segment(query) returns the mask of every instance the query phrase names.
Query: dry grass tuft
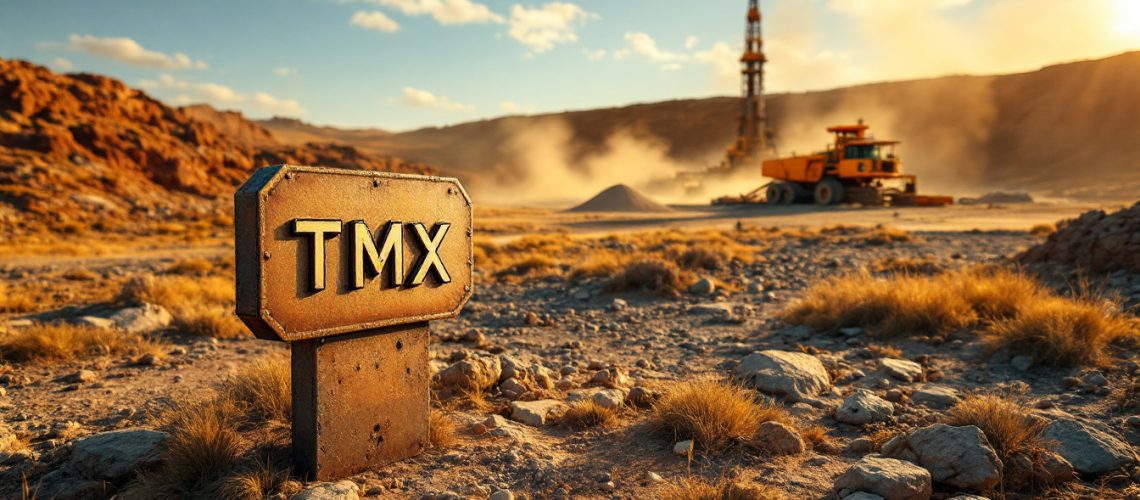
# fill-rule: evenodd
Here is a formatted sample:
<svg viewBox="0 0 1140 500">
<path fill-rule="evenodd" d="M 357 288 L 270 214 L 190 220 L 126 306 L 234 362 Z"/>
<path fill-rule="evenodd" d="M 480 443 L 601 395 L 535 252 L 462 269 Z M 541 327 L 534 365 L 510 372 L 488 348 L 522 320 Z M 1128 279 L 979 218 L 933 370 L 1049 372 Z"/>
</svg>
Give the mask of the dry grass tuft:
<svg viewBox="0 0 1140 500">
<path fill-rule="evenodd" d="M 677 257 L 676 261 L 682 268 L 694 270 L 716 270 L 722 268 L 725 264 L 726 256 L 712 249 L 703 247 L 688 250 Z"/>
<path fill-rule="evenodd" d="M 1013 271 L 995 267 L 978 267 L 930 276 L 895 275 L 878 279 L 865 272 L 831 279 L 809 289 L 802 298 L 783 311 L 782 318 L 791 323 L 807 324 L 820 331 L 848 326 L 861 326 L 881 337 L 916 335 L 941 335 L 967 327 L 984 326 L 987 339 L 993 349 L 1007 348 L 1014 352 L 1030 354 L 1039 363 L 1061 366 L 1104 363 L 1109 344 L 1126 339 L 1140 339 L 1140 321 L 1121 313 L 1118 302 L 1095 298 L 1087 292 L 1073 297 L 1061 297 L 1049 291 L 1036 280 Z"/>
<path fill-rule="evenodd" d="M 945 421 L 948 425 L 960 426 L 975 425 L 981 430 L 995 450 L 1005 467 L 1003 483 L 1014 489 L 1036 489 L 1053 484 L 1055 480 L 1049 474 L 1044 465 L 1045 448 L 1041 436 L 1047 422 L 1033 417 L 1029 408 L 1011 396 L 987 395 L 972 395 L 963 400 L 948 412 Z"/>
<path fill-rule="evenodd" d="M 159 349 L 156 342 L 142 336 L 126 334 L 118 331 L 85 327 L 67 324 L 39 325 L 18 330 L 0 340 L 0 354 L 6 360 L 17 362 L 56 360 L 69 360 L 82 357 L 101 355 L 135 355 Z"/>
<path fill-rule="evenodd" d="M 162 464 L 158 471 L 142 474 L 124 493 L 124 498 L 192 498 L 217 495 L 226 475 L 236 467 L 240 457 L 242 440 L 236 428 L 240 410 L 225 399 L 207 401 L 173 408 L 167 416 L 172 434 L 167 450 L 162 454 Z"/>
<path fill-rule="evenodd" d="M 219 398 L 240 408 L 243 414 L 257 422 L 267 422 L 274 421 L 284 423 L 289 422 L 291 417 L 291 381 L 289 359 L 277 356 L 268 356 L 248 363 L 236 373 L 225 378 L 219 388 Z"/>
<path fill-rule="evenodd" d="M 819 448 L 824 445 L 831 445 L 836 442 L 828 433 L 828 429 L 820 425 L 799 426 L 798 431 L 802 439 L 813 449 Z"/>
<path fill-rule="evenodd" d="M 188 276 L 200 277 L 210 275 L 216 271 L 216 266 L 212 261 L 202 258 L 193 258 L 189 259 L 181 260 L 172 265 L 167 269 L 167 273 Z"/>
<path fill-rule="evenodd" d="M 723 477 L 718 479 L 714 482 L 700 477 L 689 477 L 667 483 L 658 490 L 658 498 L 673 500 L 781 500 L 787 497 L 778 490 L 769 486 L 751 484 L 745 485 L 732 482 Z"/>
<path fill-rule="evenodd" d="M 27 289 L 20 291 L 14 289 L 8 283 L 0 282 L 0 312 L 18 313 L 22 313 L 34 311 L 39 308 L 42 297 L 38 297 L 37 294 L 29 293 Z"/>
<path fill-rule="evenodd" d="M 611 278 L 605 288 L 610 291 L 646 291 L 665 296 L 672 296 L 679 295 L 680 291 L 684 285 L 681 272 L 674 263 L 661 260 L 641 260 L 629 264 L 619 273 Z"/>
<path fill-rule="evenodd" d="M 1009 351 L 1032 356 L 1036 363 L 1058 366 L 1068 366 L 1106 363 L 1106 348 L 1118 339 L 1140 339 L 1140 321 L 1122 314 L 1116 305 L 1106 301 L 1096 302 L 1083 298 L 1041 297 L 1024 305 L 1016 316 L 994 322 L 985 333 L 992 349 L 1005 348 Z"/>
<path fill-rule="evenodd" d="M 651 425 L 657 432 L 669 435 L 677 440 L 692 439 L 698 448 L 713 450 L 723 449 L 735 443 L 747 441 L 754 437 L 757 427 L 762 423 L 769 421 L 791 423 L 788 415 L 782 408 L 755 403 L 752 391 L 726 382 L 705 380 L 679 383 L 661 397 L 652 407 Z"/>
<path fill-rule="evenodd" d="M 875 228 L 868 233 L 862 235 L 862 241 L 867 244 L 872 245 L 885 245 L 893 243 L 904 242 L 917 241 L 918 239 L 912 236 L 909 232 L 896 228 L 885 226 L 881 226 Z"/>
<path fill-rule="evenodd" d="M 603 253 L 601 254 L 592 254 L 584 261 L 571 267 L 569 277 L 573 280 L 585 278 L 600 278 L 613 276 L 626 266 L 628 260 L 612 253 Z"/>
<path fill-rule="evenodd" d="M 429 411 L 429 441 L 432 447 L 438 449 L 445 449 L 450 447 L 456 443 L 458 439 L 458 434 L 457 427 L 453 419 L 433 408 Z"/>
<path fill-rule="evenodd" d="M 883 274 L 933 274 L 942 270 L 943 266 L 937 261 L 928 257 L 920 258 L 914 258 L 889 256 L 879 259 L 871 265 L 871 270 L 876 273 Z"/>
<path fill-rule="evenodd" d="M 249 335 L 245 326 L 230 309 L 218 306 L 191 306 L 180 307 L 172 313 L 173 319 L 172 324 L 177 331 L 187 334 L 201 336 L 220 338 L 235 338 Z"/>
<path fill-rule="evenodd" d="M 616 422 L 617 418 L 617 411 L 613 408 L 602 406 L 589 399 L 574 402 L 569 407 L 562 415 L 560 420 L 569 427 L 576 429 L 582 429 L 600 426 L 609 426 Z"/>
<path fill-rule="evenodd" d="M 271 460 L 257 460 L 251 469 L 237 473 L 224 479 L 219 489 L 220 498 L 240 500 L 259 500 L 270 498 L 279 493 L 285 498 L 299 491 L 299 484 L 289 479 L 290 467 L 278 464 Z"/>
</svg>

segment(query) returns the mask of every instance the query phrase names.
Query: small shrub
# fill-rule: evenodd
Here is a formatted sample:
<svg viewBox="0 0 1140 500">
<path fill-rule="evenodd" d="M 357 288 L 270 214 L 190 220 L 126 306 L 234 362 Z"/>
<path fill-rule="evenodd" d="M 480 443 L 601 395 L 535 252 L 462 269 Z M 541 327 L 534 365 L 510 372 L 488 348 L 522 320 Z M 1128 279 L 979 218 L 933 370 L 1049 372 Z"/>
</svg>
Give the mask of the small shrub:
<svg viewBox="0 0 1140 500">
<path fill-rule="evenodd" d="M 1005 468 L 1003 481 L 1006 486 L 1015 489 L 1037 489 L 1055 483 L 1043 463 L 1045 450 L 1041 435 L 1046 425 L 1045 420 L 1033 418 L 1030 410 L 1012 396 L 986 395 L 972 395 L 962 401 L 949 411 L 945 420 L 948 425 L 960 426 L 973 425 L 979 428 L 997 453 Z"/>
<path fill-rule="evenodd" d="M 700 449 L 719 450 L 738 442 L 743 442 L 753 438 L 759 424 L 769 421 L 778 421 L 790 423 L 790 418 L 782 408 L 758 404 L 754 401 L 752 392 L 744 388 L 724 382 L 707 380 L 679 383 L 652 405 L 651 425 L 660 433 L 669 435 L 677 440 L 692 439 Z"/>
<path fill-rule="evenodd" d="M 229 308 L 206 306 L 186 306 L 175 309 L 172 313 L 173 319 L 172 324 L 176 330 L 186 334 L 218 338 L 235 338 L 249 335 L 247 328 Z"/>
<path fill-rule="evenodd" d="M 429 440 L 433 448 L 440 449 L 444 449 L 453 445 L 458 439 L 455 421 L 433 408 L 429 414 Z"/>
<path fill-rule="evenodd" d="M 1058 297 L 1042 297 L 1023 306 L 1019 314 L 1011 318 L 999 320 L 990 326 L 985 333 L 992 349 L 1006 348 L 1013 352 L 1032 356 L 1035 362 L 1055 366 L 1068 366 L 1105 363 L 1107 345 L 1121 338 L 1140 338 L 1140 323 L 1134 318 L 1128 318 L 1116 310 L 1114 306 L 1106 303 L 1096 303 L 1083 299 L 1070 299 Z"/>
<path fill-rule="evenodd" d="M 172 265 L 167 269 L 167 273 L 188 276 L 205 276 L 211 274 L 215 269 L 215 264 L 209 260 L 202 258 L 193 258 L 178 261 Z"/>
<path fill-rule="evenodd" d="M 907 232 L 897 228 L 882 226 L 884 227 L 877 227 L 862 236 L 862 241 L 869 245 L 885 245 L 898 242 L 909 242 L 915 239 Z"/>
<path fill-rule="evenodd" d="M 242 500 L 260 500 L 271 497 L 275 494 L 281 493 L 283 498 L 296 493 L 299 485 L 289 478 L 290 468 L 267 459 L 257 461 L 251 469 L 239 472 L 224 479 L 219 490 L 220 497 L 229 499 Z"/>
<path fill-rule="evenodd" d="M 557 261 L 549 257 L 541 255 L 535 255 L 516 262 L 494 273 L 495 278 L 516 277 L 524 277 L 536 275 L 547 274 L 560 267 Z"/>
<path fill-rule="evenodd" d="M 625 260 L 612 253 L 602 253 L 589 256 L 584 262 L 575 265 L 571 268 L 569 277 L 574 280 L 585 278 L 595 278 L 608 277 L 612 276 L 621 270 L 625 263 Z"/>
<path fill-rule="evenodd" d="M 1052 234 L 1057 231 L 1056 225 L 1047 223 L 1042 224 L 1038 224 L 1034 225 L 1029 229 L 1029 234 L 1040 237 L 1046 237 Z"/>
<path fill-rule="evenodd" d="M 716 270 L 722 268 L 725 264 L 725 256 L 707 248 L 701 248 L 689 249 L 677 258 L 677 262 L 682 268 L 694 270 Z"/>
<path fill-rule="evenodd" d="M 787 497 L 781 492 L 770 486 L 750 484 L 746 485 L 733 482 L 723 477 L 719 478 L 714 482 L 700 477 L 688 477 L 667 483 L 658 490 L 657 498 L 673 500 L 781 500 Z"/>
<path fill-rule="evenodd" d="M 569 427 L 576 429 L 582 429 L 599 426 L 607 426 L 613 424 L 617 419 L 617 413 L 613 408 L 602 406 L 589 399 L 573 402 L 561 417 L 561 421 Z"/>
<path fill-rule="evenodd" d="M 609 291 L 646 291 L 660 295 L 669 296 L 674 296 L 679 294 L 683 284 L 680 270 L 672 263 L 660 260 L 644 260 L 630 263 L 619 273 L 611 278 L 605 287 Z"/>
<path fill-rule="evenodd" d="M 268 356 L 248 363 L 237 372 L 225 378 L 219 388 L 219 397 L 243 410 L 245 415 L 257 422 L 275 421 L 285 423 L 289 422 L 291 415 L 291 380 L 289 359 L 283 357 Z"/>
<path fill-rule="evenodd" d="M 919 258 L 897 257 L 892 256 L 879 259 L 872 264 L 871 268 L 873 272 L 883 274 L 895 273 L 900 274 L 933 274 L 941 271 L 943 266 L 936 261 L 928 257 L 924 258 Z"/>
<path fill-rule="evenodd" d="M 172 436 L 165 451 L 162 455 L 160 468 L 154 472 L 142 474 L 123 494 L 123 498 L 193 498 L 217 495 L 223 479 L 238 463 L 242 441 L 236 427 L 239 409 L 223 400 L 207 400 L 199 403 L 175 407 L 167 416 Z"/>
<path fill-rule="evenodd" d="M 24 290 L 17 290 L 6 283 L 0 282 L 0 312 L 17 313 L 22 313 L 34 311 L 40 307 L 40 298 L 31 293 L 25 288 Z"/>
</svg>

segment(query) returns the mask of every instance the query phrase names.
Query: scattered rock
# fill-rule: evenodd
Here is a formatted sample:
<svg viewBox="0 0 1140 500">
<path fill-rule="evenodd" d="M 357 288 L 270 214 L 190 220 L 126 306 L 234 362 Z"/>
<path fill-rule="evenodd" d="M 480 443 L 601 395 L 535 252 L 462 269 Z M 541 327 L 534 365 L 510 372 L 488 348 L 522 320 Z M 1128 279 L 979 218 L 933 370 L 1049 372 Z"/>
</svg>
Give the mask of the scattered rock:
<svg viewBox="0 0 1140 500">
<path fill-rule="evenodd" d="M 896 437 L 883 446 L 882 455 L 914 462 L 928 470 L 934 482 L 946 484 L 956 488 L 984 492 L 996 485 L 1001 480 L 1002 463 L 982 432 L 976 425 L 956 427 L 943 424 L 936 424 L 913 431 L 910 435 Z"/>
<path fill-rule="evenodd" d="M 811 398 L 831 386 L 830 376 L 819 359 L 808 354 L 775 350 L 767 350 L 751 354 L 744 358 L 736 368 L 736 375 L 738 379 L 763 392 L 786 395 L 790 400 L 797 401 Z"/>
<path fill-rule="evenodd" d="M 170 436 L 166 433 L 152 430 L 135 428 L 112 431 L 92 435 L 76 441 L 73 446 L 70 461 L 71 466 L 87 479 L 119 483 L 129 479 L 134 472 L 159 464 L 161 447 Z"/>
<path fill-rule="evenodd" d="M 923 372 L 922 366 L 912 361 L 892 358 L 882 358 L 878 362 L 887 374 L 896 379 L 906 382 L 912 382 L 921 380 Z"/>
<path fill-rule="evenodd" d="M 116 327 L 128 333 L 147 333 L 164 328 L 170 325 L 172 318 L 171 314 L 163 307 L 153 304 L 144 304 L 140 306 L 122 309 L 112 315 L 109 319 Z"/>
<path fill-rule="evenodd" d="M 1134 462 L 1136 458 L 1129 445 L 1113 434 L 1109 429 L 1071 418 L 1060 418 L 1050 423 L 1042 433 L 1042 439 L 1047 443 L 1049 448 L 1069 462 L 1079 472 L 1086 474 L 1100 474 L 1120 469 L 1124 466 Z"/>
<path fill-rule="evenodd" d="M 889 420 L 894 412 L 894 405 L 868 391 L 859 389 L 847 397 L 835 412 L 835 419 L 841 422 L 858 425 Z"/>
<path fill-rule="evenodd" d="M 755 436 L 757 443 L 766 450 L 776 455 L 790 455 L 802 453 L 806 447 L 804 441 L 796 431 L 789 426 L 780 422 L 770 421 L 762 424 L 758 427 Z"/>
<path fill-rule="evenodd" d="M 97 379 L 97 375 L 94 371 L 88 370 L 80 370 L 65 377 L 65 381 L 72 383 L 84 383 L 93 381 Z"/>
<path fill-rule="evenodd" d="M 926 385 L 915 388 L 910 395 L 910 400 L 915 403 L 935 409 L 945 409 L 950 408 L 957 404 L 961 400 L 956 390 L 950 387 L 937 385 Z"/>
<path fill-rule="evenodd" d="M 492 493 L 488 498 L 488 500 L 513 500 L 516 498 L 510 490 L 501 489 Z"/>
<path fill-rule="evenodd" d="M 675 443 L 673 449 L 673 453 L 676 455 L 688 457 L 692 452 L 694 448 L 694 442 L 691 440 L 685 440 Z"/>
<path fill-rule="evenodd" d="M 698 315 L 707 315 L 721 317 L 731 317 L 734 313 L 733 308 L 733 304 L 722 302 L 697 304 L 690 306 L 687 310 L 687 314 Z"/>
<path fill-rule="evenodd" d="M 642 387 L 635 387 L 630 390 L 626 400 L 632 405 L 639 407 L 648 407 L 661 396 L 658 393 L 649 389 Z"/>
<path fill-rule="evenodd" d="M 548 424 L 553 416 L 565 409 L 565 404 L 558 400 L 545 399 L 547 400 L 525 401 L 527 402 L 519 401 L 512 402 L 511 407 L 512 408 L 511 419 L 531 426 L 540 427 Z"/>
<path fill-rule="evenodd" d="M 320 483 L 307 488 L 290 497 L 290 500 L 355 500 L 359 499 L 359 487 L 351 481 L 344 480 L 333 483 Z"/>
<path fill-rule="evenodd" d="M 857 492 L 863 492 L 875 494 L 886 500 L 928 500 L 932 493 L 931 474 L 925 469 L 909 462 L 872 454 L 864 457 L 858 462 L 854 464 L 836 480 L 834 488 L 842 495 L 845 490 L 849 494 Z"/>
<path fill-rule="evenodd" d="M 1033 357 L 1026 355 L 1018 355 L 1011 358 L 1010 363 L 1011 366 L 1020 371 L 1028 371 L 1032 367 L 1033 363 Z"/>
<path fill-rule="evenodd" d="M 467 390 L 485 389 L 494 386 L 498 381 L 502 372 L 500 357 L 477 356 L 456 362 L 439 374 L 440 382 L 445 385 Z"/>
<path fill-rule="evenodd" d="M 607 389 L 596 392 L 592 395 L 591 400 L 596 404 L 603 407 L 613 409 L 620 409 L 623 405 L 626 398 L 625 392 L 619 389 Z"/>
<path fill-rule="evenodd" d="M 716 286 L 714 281 L 710 278 L 705 277 L 700 279 L 689 287 L 689 292 L 698 295 L 712 295 L 716 290 Z"/>
<path fill-rule="evenodd" d="M 591 384 L 595 384 L 613 388 L 625 387 L 629 385 L 629 380 L 624 371 L 616 367 L 599 370 L 590 380 Z"/>
</svg>

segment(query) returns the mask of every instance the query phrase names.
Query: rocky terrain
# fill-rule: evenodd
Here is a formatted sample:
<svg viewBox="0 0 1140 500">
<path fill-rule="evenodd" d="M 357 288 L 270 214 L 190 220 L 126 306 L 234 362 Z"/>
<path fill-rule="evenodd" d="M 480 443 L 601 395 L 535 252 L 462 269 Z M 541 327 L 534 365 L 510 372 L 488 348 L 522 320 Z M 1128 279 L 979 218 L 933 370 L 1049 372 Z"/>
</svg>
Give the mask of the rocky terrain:
<svg viewBox="0 0 1140 500">
<path fill-rule="evenodd" d="M 989 349 L 983 327 L 956 328 L 942 335 L 931 329 L 888 338 L 876 326 L 817 329 L 794 320 L 785 313 L 830 278 L 864 271 L 888 280 L 897 275 L 936 276 L 981 264 L 1011 265 L 1010 258 L 1042 241 L 1024 232 L 907 233 L 885 229 L 835 228 L 801 231 L 746 227 L 739 230 L 642 234 L 565 241 L 558 237 L 526 237 L 500 245 L 479 243 L 478 290 L 459 318 L 432 324 L 435 409 L 455 434 L 421 456 L 336 483 L 304 485 L 275 469 L 258 469 L 248 463 L 287 457 L 287 419 L 240 426 L 242 465 L 225 471 L 268 470 L 258 492 L 279 498 L 431 498 L 681 498 L 699 485 L 729 484 L 743 498 L 943 499 L 971 493 L 991 498 L 1134 498 L 1140 473 L 1135 460 L 1140 437 L 1136 380 L 1140 367 L 1135 348 L 1114 343 L 1104 364 L 1057 364 L 1016 351 Z M 156 305 L 137 305 L 113 290 L 89 307 L 72 300 L 6 316 L 2 365 L 0 495 L 19 497 L 23 481 L 42 498 L 138 497 L 147 481 L 135 473 L 174 474 L 164 468 L 187 435 L 162 417 L 171 408 L 202 400 L 259 359 L 284 359 L 285 347 L 223 330 L 193 330 L 180 303 L 155 294 Z M 777 416 L 757 427 L 754 441 L 715 447 L 705 438 L 660 431 L 658 408 L 687 382 L 734 381 Z M 155 345 L 114 354 L 90 354 L 68 361 L 21 362 L 12 358 L 11 338 L 58 320 L 125 335 L 150 333 Z M 1024 466 L 1009 457 L 997 430 L 958 423 L 984 396 L 1019 406 L 1045 439 Z M 113 263 L 84 270 L 123 283 L 146 274 L 184 286 L 228 277 L 225 258 L 208 265 L 162 259 L 128 265 Z M 675 255 L 679 289 L 619 289 L 603 261 L 609 256 L 638 258 Z M 1123 270 L 1093 275 L 1059 264 L 1038 278 L 1062 295 L 1080 272 L 1123 299 L 1120 308 L 1135 313 L 1140 305 L 1140 274 Z M 37 280 L 62 281 L 77 270 L 60 265 L 9 270 L 3 278 L 12 291 Z M 604 408 L 599 422 L 573 416 L 572 409 L 591 405 Z M 618 261 L 617 274 L 638 266 Z"/>
<path fill-rule="evenodd" d="M 363 153 L 350 146 L 323 143 L 279 144 L 266 130 L 234 113 L 219 113 L 200 106 L 186 109 L 172 108 L 116 80 L 95 74 L 56 74 L 46 68 L 22 61 L 0 59 L 0 218 L 8 236 L 13 230 L 42 228 L 46 222 L 57 227 L 75 223 L 88 224 L 96 221 L 153 220 L 194 217 L 228 211 L 232 191 L 257 167 L 290 162 L 346 168 L 426 173 L 427 167 Z"/>
</svg>

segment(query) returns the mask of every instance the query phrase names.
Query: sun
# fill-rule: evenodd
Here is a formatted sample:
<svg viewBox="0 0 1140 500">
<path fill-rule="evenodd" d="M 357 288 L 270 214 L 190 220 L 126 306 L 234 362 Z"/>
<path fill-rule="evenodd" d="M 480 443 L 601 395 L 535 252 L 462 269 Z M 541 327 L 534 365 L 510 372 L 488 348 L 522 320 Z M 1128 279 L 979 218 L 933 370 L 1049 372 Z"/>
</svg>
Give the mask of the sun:
<svg viewBox="0 0 1140 500">
<path fill-rule="evenodd" d="M 1115 19 L 1113 27 L 1118 34 L 1140 38 L 1140 0 L 1115 0 Z"/>
</svg>

